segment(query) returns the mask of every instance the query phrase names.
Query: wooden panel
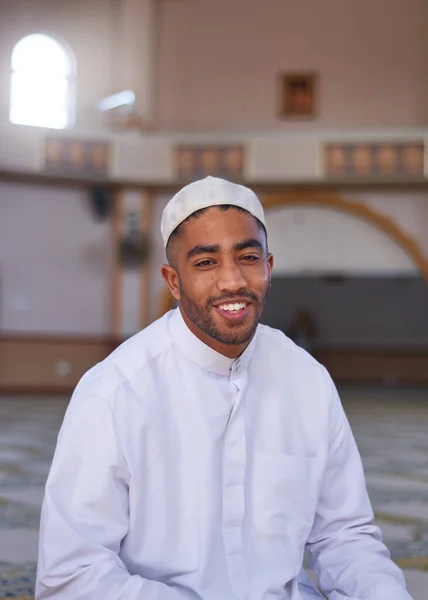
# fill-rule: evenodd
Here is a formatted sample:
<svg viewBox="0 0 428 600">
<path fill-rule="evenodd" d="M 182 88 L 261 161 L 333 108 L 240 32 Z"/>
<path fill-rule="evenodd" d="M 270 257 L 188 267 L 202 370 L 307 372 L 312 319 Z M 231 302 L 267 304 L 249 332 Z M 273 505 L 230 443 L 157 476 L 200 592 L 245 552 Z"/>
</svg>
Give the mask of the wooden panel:
<svg viewBox="0 0 428 600">
<path fill-rule="evenodd" d="M 428 351 L 408 351 L 376 349 L 372 350 L 362 349 L 334 349 L 330 350 L 320 350 L 315 357 L 324 365 L 338 384 L 363 384 L 386 385 L 428 385 Z"/>
<path fill-rule="evenodd" d="M 175 150 L 175 154 L 176 176 L 179 181 L 185 182 L 203 178 L 209 175 L 220 177 L 233 180 L 240 180 L 243 178 L 244 162 L 244 148 L 241 146 L 190 146 L 178 146 Z"/>
<path fill-rule="evenodd" d="M 376 143 L 363 141 L 354 143 L 329 143 L 324 146 L 323 166 L 325 176 L 329 178 L 360 179 L 383 179 L 423 177 L 424 173 L 424 144 L 422 139 L 416 141 L 394 142 L 384 142 Z"/>
<path fill-rule="evenodd" d="M 71 392 L 83 374 L 90 368 L 105 358 L 120 343 L 110 339 L 66 338 L 39 337 L 9 337 L 0 339 L 0 392 L 6 393 L 46 393 Z"/>
<path fill-rule="evenodd" d="M 103 178 L 108 176 L 110 165 L 111 148 L 109 142 L 103 141 L 84 140 L 56 137 L 48 137 L 45 142 L 45 171 L 51 174 L 68 174 L 82 176 L 94 176 Z"/>
</svg>

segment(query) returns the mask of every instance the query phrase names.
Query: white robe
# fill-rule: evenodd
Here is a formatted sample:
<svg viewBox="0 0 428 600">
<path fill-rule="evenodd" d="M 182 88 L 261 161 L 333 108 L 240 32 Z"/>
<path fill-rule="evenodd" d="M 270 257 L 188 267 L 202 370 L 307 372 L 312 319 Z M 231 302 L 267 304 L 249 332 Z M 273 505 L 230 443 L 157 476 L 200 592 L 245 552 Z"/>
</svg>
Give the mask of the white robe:
<svg viewBox="0 0 428 600">
<path fill-rule="evenodd" d="M 36 593 L 36 600 L 296 600 L 321 597 L 301 571 L 305 547 L 312 551 L 312 566 L 326 595 L 332 600 L 412 600 L 405 590 L 403 574 L 392 562 L 375 526 L 358 451 L 332 381 L 324 368 L 280 332 L 259 324 L 255 337 L 239 359 L 233 360 L 215 352 L 192 335 L 176 309 L 133 337 L 85 375 L 75 390 L 64 420 L 47 484 L 42 513 Z"/>
</svg>

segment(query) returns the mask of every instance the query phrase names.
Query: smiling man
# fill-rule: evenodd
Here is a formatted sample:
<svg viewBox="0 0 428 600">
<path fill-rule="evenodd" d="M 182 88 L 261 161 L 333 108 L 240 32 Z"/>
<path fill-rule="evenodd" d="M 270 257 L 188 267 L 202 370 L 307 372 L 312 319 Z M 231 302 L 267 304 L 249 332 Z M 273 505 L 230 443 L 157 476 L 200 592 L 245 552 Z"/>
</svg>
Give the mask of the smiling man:
<svg viewBox="0 0 428 600">
<path fill-rule="evenodd" d="M 269 253 L 262 205 L 250 189 L 210 176 L 184 188 L 165 206 L 161 228 L 168 262 L 161 271 L 179 307 L 136 335 L 84 376 L 75 391 L 64 420 L 47 485 L 42 515 L 36 596 L 38 600 L 303 600 L 323 598 L 302 569 L 305 548 L 309 550 L 321 590 L 331 600 L 410 600 L 401 571 L 391 561 L 373 519 L 359 454 L 332 381 L 324 368 L 280 332 L 259 324 L 270 282 L 273 260 Z"/>
<path fill-rule="evenodd" d="M 174 297 L 178 300 L 183 318 L 190 331 L 207 345 L 227 357 L 235 358 L 243 352 L 255 333 L 264 305 L 273 263 L 272 255 L 268 254 L 266 233 L 262 208 L 257 198 L 249 195 L 250 190 L 212 177 L 184 189 L 174 200 L 164 213 L 162 228 L 169 265 L 163 265 L 162 273 Z M 174 206 L 190 193 L 196 194 L 194 207 L 203 206 L 187 216 L 185 211 L 178 219 L 180 223 L 176 226 Z M 239 204 L 211 205 L 219 194 L 227 200 L 231 189 Z M 250 212 L 243 208 L 250 201 Z M 170 221 L 170 210 L 175 218 Z"/>
</svg>

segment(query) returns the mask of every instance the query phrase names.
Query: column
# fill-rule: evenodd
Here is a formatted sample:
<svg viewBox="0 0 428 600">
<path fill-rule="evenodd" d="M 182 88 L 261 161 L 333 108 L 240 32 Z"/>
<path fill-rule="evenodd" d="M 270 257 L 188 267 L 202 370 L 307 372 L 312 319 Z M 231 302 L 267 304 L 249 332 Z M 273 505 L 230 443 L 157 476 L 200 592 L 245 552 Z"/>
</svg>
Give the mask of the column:
<svg viewBox="0 0 428 600">
<path fill-rule="evenodd" d="M 113 233 L 114 258 L 112 278 L 111 302 L 111 333 L 114 338 L 122 339 L 131 336 L 149 324 L 150 280 L 150 253 L 145 261 L 137 264 L 129 265 L 123 262 L 121 251 L 122 242 L 131 231 L 146 237 L 149 252 L 151 244 L 150 235 L 152 215 L 152 200 L 150 192 L 140 189 L 125 189 L 118 190 L 116 198 L 112 229 Z"/>
</svg>

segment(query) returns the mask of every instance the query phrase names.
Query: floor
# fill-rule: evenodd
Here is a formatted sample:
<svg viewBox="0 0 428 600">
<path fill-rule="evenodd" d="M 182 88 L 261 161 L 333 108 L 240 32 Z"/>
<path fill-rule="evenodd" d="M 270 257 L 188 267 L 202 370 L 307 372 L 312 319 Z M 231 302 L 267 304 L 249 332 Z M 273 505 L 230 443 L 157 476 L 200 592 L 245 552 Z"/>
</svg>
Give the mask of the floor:
<svg viewBox="0 0 428 600">
<path fill-rule="evenodd" d="M 360 450 L 366 473 L 368 490 L 374 507 L 376 518 L 393 558 L 404 569 L 410 592 L 416 600 L 426 600 L 428 585 L 428 390 L 411 391 L 346 389 L 340 392 Z M 0 400 L 0 600 L 13 597 L 25 600 L 33 599 L 33 586 L 37 553 L 39 515 L 44 485 L 48 472 L 58 431 L 66 405 L 66 399 L 4 399 Z"/>
</svg>

